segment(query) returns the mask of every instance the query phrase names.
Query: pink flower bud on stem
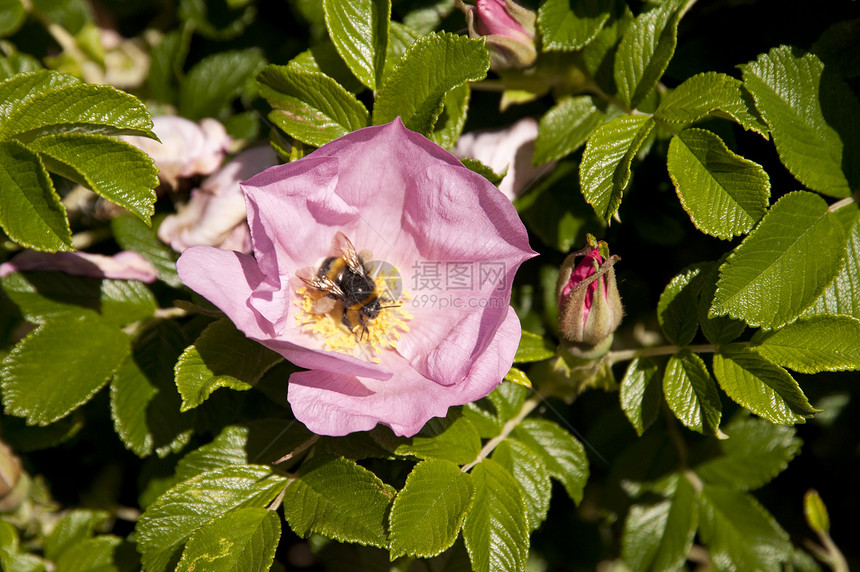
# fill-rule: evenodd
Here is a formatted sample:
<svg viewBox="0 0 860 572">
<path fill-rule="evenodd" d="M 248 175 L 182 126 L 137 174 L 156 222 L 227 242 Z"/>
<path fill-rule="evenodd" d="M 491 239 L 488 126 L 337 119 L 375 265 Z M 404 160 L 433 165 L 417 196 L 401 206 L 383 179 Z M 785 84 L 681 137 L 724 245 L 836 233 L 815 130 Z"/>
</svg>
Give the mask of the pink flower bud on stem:
<svg viewBox="0 0 860 572">
<path fill-rule="evenodd" d="M 485 37 L 491 56 L 491 67 L 496 70 L 513 68 L 520 69 L 532 66 L 537 58 L 537 51 L 535 45 L 535 13 L 509 0 L 477 0 L 476 6 L 466 6 L 461 0 L 457 0 L 457 4 L 466 15 L 470 37 Z"/>
<path fill-rule="evenodd" d="M 614 270 L 614 265 L 620 258 L 614 255 L 608 257 L 608 248 L 605 243 L 594 243 L 593 237 L 589 237 L 589 246 L 569 255 L 562 264 L 557 284 L 557 297 L 559 308 L 559 333 L 564 341 L 581 349 L 611 342 L 610 337 L 620 324 L 623 313 L 620 297 L 618 293 Z"/>
</svg>

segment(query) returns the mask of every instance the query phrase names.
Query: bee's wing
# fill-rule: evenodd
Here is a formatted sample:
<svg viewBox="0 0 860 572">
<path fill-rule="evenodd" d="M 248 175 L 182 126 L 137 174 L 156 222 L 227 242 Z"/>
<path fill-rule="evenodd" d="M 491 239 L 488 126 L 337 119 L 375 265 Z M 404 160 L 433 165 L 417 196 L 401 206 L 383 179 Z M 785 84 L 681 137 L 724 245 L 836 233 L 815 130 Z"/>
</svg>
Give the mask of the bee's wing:
<svg viewBox="0 0 860 572">
<path fill-rule="evenodd" d="M 319 276 L 313 267 L 303 267 L 296 271 L 296 276 L 309 286 L 322 291 L 339 299 L 345 298 L 344 293 L 336 283 L 326 276 Z"/>
<path fill-rule="evenodd" d="M 354 246 L 347 236 L 343 232 L 338 231 L 333 240 L 334 247 L 339 254 L 344 260 L 349 268 L 355 273 L 361 275 L 366 275 L 367 273 L 362 260 L 356 251 Z"/>
</svg>

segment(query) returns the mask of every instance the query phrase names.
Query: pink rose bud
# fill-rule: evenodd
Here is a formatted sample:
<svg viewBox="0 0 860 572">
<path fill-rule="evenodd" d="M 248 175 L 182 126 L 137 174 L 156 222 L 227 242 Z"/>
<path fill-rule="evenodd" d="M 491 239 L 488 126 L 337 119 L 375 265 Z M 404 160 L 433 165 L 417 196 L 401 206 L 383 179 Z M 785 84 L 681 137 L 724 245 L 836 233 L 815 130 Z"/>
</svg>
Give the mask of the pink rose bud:
<svg viewBox="0 0 860 572">
<path fill-rule="evenodd" d="M 592 244 L 581 250 L 570 254 L 562 264 L 557 284 L 557 296 L 559 307 L 559 333 L 566 342 L 595 346 L 607 339 L 617 328 L 623 315 L 623 310 L 617 288 L 613 265 L 620 259 L 616 256 L 608 256 L 608 249 L 604 243 Z"/>
<path fill-rule="evenodd" d="M 537 55 L 535 44 L 535 13 L 509 0 L 478 0 L 475 7 L 465 5 L 458 0 L 459 7 L 465 12 L 469 31 L 471 37 L 485 37 L 491 56 L 491 67 L 496 70 L 515 68 L 520 69 L 529 67 L 535 62 Z"/>
</svg>

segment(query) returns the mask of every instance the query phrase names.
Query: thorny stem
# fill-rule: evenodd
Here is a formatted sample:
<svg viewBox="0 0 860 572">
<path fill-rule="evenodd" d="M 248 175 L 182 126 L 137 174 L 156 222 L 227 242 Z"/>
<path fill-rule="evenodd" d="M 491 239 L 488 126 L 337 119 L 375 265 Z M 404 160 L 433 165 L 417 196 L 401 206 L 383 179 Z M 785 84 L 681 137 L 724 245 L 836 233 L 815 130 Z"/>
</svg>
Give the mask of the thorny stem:
<svg viewBox="0 0 860 572">
<path fill-rule="evenodd" d="M 855 197 L 851 196 L 842 199 L 830 205 L 828 209 L 831 213 L 836 211 L 852 203 L 856 202 Z"/>
<path fill-rule="evenodd" d="M 518 414 L 505 423 L 499 435 L 491 439 L 486 443 L 478 454 L 475 460 L 462 467 L 461 472 L 467 472 L 476 465 L 488 456 L 513 430 L 540 402 L 540 396 L 536 393 L 524 402 L 522 407 Z"/>
<path fill-rule="evenodd" d="M 289 460 L 305 451 L 315 443 L 319 439 L 319 435 L 312 435 L 311 437 L 291 451 L 272 463 L 273 464 L 278 464 L 285 461 Z"/>
<path fill-rule="evenodd" d="M 819 538 L 824 546 L 823 547 L 807 539 L 804 543 L 809 550 L 820 560 L 830 566 L 833 572 L 848 572 L 849 568 L 846 559 L 827 532 L 822 531 L 818 531 Z"/>
<path fill-rule="evenodd" d="M 641 357 L 651 357 L 665 355 L 673 355 L 679 351 L 681 347 L 673 345 L 660 346 L 629 350 L 611 351 L 607 353 L 605 358 L 611 366 L 619 362 L 630 360 Z M 712 353 L 716 351 L 716 346 L 712 344 L 704 344 L 700 345 L 683 346 L 693 353 Z"/>
</svg>

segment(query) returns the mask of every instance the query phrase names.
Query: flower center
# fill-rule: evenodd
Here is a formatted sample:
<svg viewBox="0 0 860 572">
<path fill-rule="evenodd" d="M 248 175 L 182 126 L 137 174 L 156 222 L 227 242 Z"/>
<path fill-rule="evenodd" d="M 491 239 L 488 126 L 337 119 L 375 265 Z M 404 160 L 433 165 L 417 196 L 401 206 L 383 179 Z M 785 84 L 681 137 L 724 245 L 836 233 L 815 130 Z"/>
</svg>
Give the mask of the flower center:
<svg viewBox="0 0 860 572">
<path fill-rule="evenodd" d="M 381 360 L 379 356 L 384 350 L 396 349 L 402 334 L 409 331 L 407 322 L 414 317 L 404 309 L 404 302 L 410 299 L 408 292 L 402 292 L 396 302 L 382 296 L 378 297 L 379 309 L 374 318 L 368 318 L 361 313 L 362 305 L 357 303 L 344 311 L 343 303 L 328 297 L 326 292 L 312 287 L 302 286 L 297 291 L 299 298 L 293 302 L 299 308 L 295 315 L 296 322 L 303 332 L 321 339 L 325 350 L 349 354 L 359 357 L 369 349 L 372 354 L 371 361 L 378 364 Z M 382 277 L 375 277 L 377 292 L 385 292 L 386 283 Z M 329 308 L 321 311 L 320 306 Z"/>
</svg>

